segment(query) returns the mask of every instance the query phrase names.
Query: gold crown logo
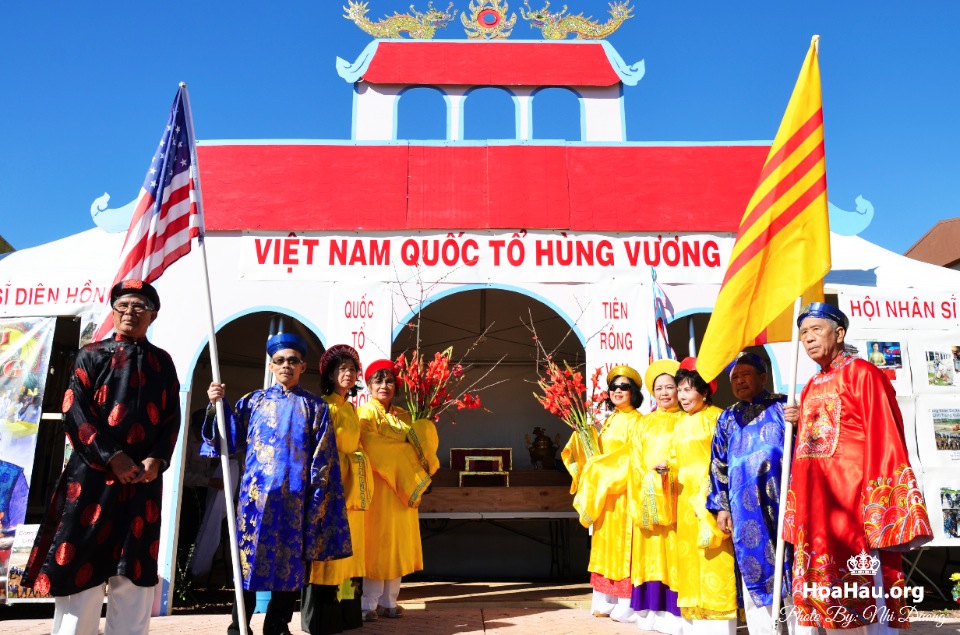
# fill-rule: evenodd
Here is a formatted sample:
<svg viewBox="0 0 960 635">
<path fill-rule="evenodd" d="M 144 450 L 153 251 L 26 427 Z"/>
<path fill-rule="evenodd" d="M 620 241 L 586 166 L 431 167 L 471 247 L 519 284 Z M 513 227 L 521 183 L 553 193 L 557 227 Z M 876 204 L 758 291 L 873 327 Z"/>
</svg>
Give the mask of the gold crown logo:
<svg viewBox="0 0 960 635">
<path fill-rule="evenodd" d="M 878 557 L 870 555 L 864 549 L 858 554 L 850 557 L 847 561 L 848 570 L 851 574 L 856 575 L 872 576 L 876 574 L 880 566 L 880 561 Z"/>
</svg>

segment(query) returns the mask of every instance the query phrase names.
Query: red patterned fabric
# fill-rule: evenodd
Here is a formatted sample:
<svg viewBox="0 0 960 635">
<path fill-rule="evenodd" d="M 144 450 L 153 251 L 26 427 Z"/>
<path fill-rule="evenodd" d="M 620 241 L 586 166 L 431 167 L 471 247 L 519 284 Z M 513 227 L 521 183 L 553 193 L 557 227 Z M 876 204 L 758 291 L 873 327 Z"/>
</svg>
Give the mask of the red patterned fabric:
<svg viewBox="0 0 960 635">
<path fill-rule="evenodd" d="M 881 620 L 891 627 L 907 627 L 908 607 L 889 590 L 904 584 L 899 552 L 918 547 L 933 537 L 924 501 L 908 459 L 901 415 L 892 385 L 882 372 L 869 362 L 842 353 L 825 369 L 812 378 L 801 395 L 797 442 L 785 512 L 784 539 L 795 545 L 793 595 L 800 625 L 820 625 L 830 629 L 854 628 Z M 880 549 L 879 569 L 882 573 L 887 612 L 876 611 L 873 598 L 858 598 L 854 592 L 842 592 L 843 597 L 819 597 L 811 591 L 812 586 L 844 589 L 844 583 L 865 587 L 872 585 L 872 574 L 857 575 L 849 570 L 848 558 Z"/>
<path fill-rule="evenodd" d="M 143 426 L 137 423 L 129 428 L 126 440 L 127 444 L 133 445 L 142 442 L 145 437 L 145 432 Z"/>
<path fill-rule="evenodd" d="M 107 419 L 108 424 L 112 427 L 118 426 L 125 419 L 126 409 L 123 404 L 117 404 L 110 413 Z"/>
<path fill-rule="evenodd" d="M 69 502 L 73 502 L 77 500 L 82 490 L 81 483 L 70 483 L 67 488 L 67 496 L 66 500 Z"/>
<path fill-rule="evenodd" d="M 60 544 L 56 551 L 55 558 L 57 563 L 62 566 L 68 564 L 73 558 L 76 552 L 75 546 L 70 543 L 64 543 Z"/>
<path fill-rule="evenodd" d="M 156 407 L 166 393 L 178 394 L 179 386 L 173 362 L 167 354 L 144 339 L 135 341 L 119 337 L 88 345 L 79 351 L 64 400 L 65 424 L 74 452 L 61 476 L 36 539 L 22 585 L 55 596 L 70 595 L 101 584 L 113 575 L 125 575 L 137 586 L 154 586 L 157 581 L 157 559 L 155 545 L 159 539 L 162 480 L 122 485 L 109 467 L 110 460 L 121 451 L 137 464 L 149 457 L 159 459 L 168 465 L 177 439 L 180 423 L 179 399 L 168 399 L 169 406 Z"/>
<path fill-rule="evenodd" d="M 591 573 L 591 586 L 598 592 L 613 596 L 619 598 L 630 598 L 632 593 L 632 588 L 630 578 L 625 578 L 618 581 L 611 580 L 597 573 Z"/>
<path fill-rule="evenodd" d="M 73 391 L 71 389 L 67 389 L 64 394 L 62 405 L 62 412 L 66 413 L 72 406 L 74 399 Z"/>
<path fill-rule="evenodd" d="M 82 369 L 79 368 L 75 370 L 75 374 L 83 387 L 85 388 L 89 388 L 90 384 L 89 378 L 86 372 Z"/>
</svg>

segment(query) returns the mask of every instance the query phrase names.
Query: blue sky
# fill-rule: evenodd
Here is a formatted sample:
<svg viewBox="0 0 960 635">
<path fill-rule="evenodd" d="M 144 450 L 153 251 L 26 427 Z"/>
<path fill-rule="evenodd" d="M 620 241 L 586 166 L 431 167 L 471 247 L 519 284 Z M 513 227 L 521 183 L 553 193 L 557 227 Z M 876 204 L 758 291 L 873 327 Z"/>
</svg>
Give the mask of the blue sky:
<svg viewBox="0 0 960 635">
<path fill-rule="evenodd" d="M 62 3 L 8 3 L 0 14 L 1 147 L 0 160 L 0 234 L 20 250 L 91 228 L 90 204 L 107 191 L 113 208 L 136 197 L 180 80 L 188 82 L 199 139 L 348 139 L 351 133 L 351 86 L 337 76 L 333 62 L 337 56 L 353 61 L 372 38 L 343 17 L 340 0 L 272 3 L 175 3 L 166 7 L 136 2 Z M 635 17 L 608 39 L 628 64 L 645 59 L 646 75 L 637 86 L 625 89 L 628 141 L 737 141 L 773 139 L 812 35 L 820 34 L 829 197 L 833 204 L 851 211 L 859 194 L 872 202 L 877 213 L 864 238 L 902 253 L 938 220 L 960 215 L 960 71 L 960 2 L 768 1 L 758 2 L 632 2 Z M 371 19 L 407 10 L 411 0 L 369 0 Z M 594 0 L 566 0 L 571 12 L 606 17 L 607 3 Z M 540 34 L 519 17 L 511 39 L 540 39 Z M 438 39 L 466 39 L 460 19 L 438 33 Z M 611 165 L 609 171 L 637 170 L 637 166 Z M 455 9 L 468 10 L 468 0 L 456 0 Z M 509 10 L 518 12 L 522 2 L 511 0 Z"/>
</svg>

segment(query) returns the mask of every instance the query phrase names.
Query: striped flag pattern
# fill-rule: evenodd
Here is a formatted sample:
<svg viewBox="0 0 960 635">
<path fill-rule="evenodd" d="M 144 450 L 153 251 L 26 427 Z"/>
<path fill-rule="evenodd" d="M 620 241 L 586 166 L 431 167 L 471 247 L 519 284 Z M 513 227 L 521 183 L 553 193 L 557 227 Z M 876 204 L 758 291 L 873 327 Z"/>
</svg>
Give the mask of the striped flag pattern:
<svg viewBox="0 0 960 635">
<path fill-rule="evenodd" d="M 821 86 L 815 38 L 811 44 L 786 111 L 761 173 L 757 188 L 744 213 L 722 286 L 701 347 L 697 365 L 704 380 L 711 381 L 744 347 L 776 341 L 788 341 L 791 337 L 792 304 L 801 295 L 805 301 L 823 300 L 822 281 L 831 267 Z"/>
<path fill-rule="evenodd" d="M 181 86 L 174 101 L 167 124 L 151 163 L 139 195 L 121 253 L 117 272 L 111 286 L 124 279 L 141 279 L 148 282 L 156 280 L 168 266 L 190 251 L 192 238 L 199 236 L 201 223 L 199 218 L 193 174 L 193 140 L 188 126 L 184 92 L 186 87 Z M 112 318 L 108 315 L 97 330 L 93 341 L 103 339 L 112 327 Z"/>
<path fill-rule="evenodd" d="M 651 285 L 654 309 L 654 318 L 648 334 L 648 363 L 663 359 L 677 359 L 676 353 L 668 340 L 667 325 L 674 315 L 673 307 L 663 288 L 657 281 L 656 269 L 650 266 L 651 278 Z"/>
</svg>

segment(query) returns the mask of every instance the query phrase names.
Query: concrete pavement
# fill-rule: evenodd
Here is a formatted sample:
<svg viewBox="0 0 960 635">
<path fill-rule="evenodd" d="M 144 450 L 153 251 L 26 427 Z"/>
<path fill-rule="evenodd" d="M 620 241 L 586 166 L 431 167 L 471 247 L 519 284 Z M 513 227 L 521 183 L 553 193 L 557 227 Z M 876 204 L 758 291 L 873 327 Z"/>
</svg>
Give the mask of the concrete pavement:
<svg viewBox="0 0 960 635">
<path fill-rule="evenodd" d="M 605 618 L 596 618 L 589 614 L 590 589 L 588 584 L 557 585 L 516 582 L 492 583 L 483 582 L 469 583 L 421 582 L 405 584 L 401 591 L 401 602 L 406 614 L 400 619 L 382 618 L 350 633 L 402 635 L 406 634 L 429 635 L 497 633 L 601 635 L 611 633 L 644 633 L 631 624 L 620 624 Z M 173 616 L 153 618 L 149 633 L 159 635 L 223 635 L 229 622 L 228 604 L 210 608 L 218 613 L 178 613 Z M 52 605 L 44 608 L 19 606 L 0 607 L 0 634 L 40 635 L 49 633 L 52 621 L 45 611 L 52 615 Z M 955 635 L 960 633 L 960 612 L 922 611 L 919 619 L 914 621 L 908 635 Z M 260 635 L 263 615 L 254 615 L 253 634 Z M 300 633 L 298 612 L 291 625 L 293 634 Z M 746 635 L 746 626 L 740 626 L 739 635 Z"/>
<path fill-rule="evenodd" d="M 592 617 L 586 609 L 549 607 L 519 608 L 458 608 L 433 607 L 421 609 L 408 608 L 404 616 L 398 619 L 383 619 L 364 625 L 363 629 L 351 633 L 403 635 L 433 635 L 498 633 L 574 635 L 628 633 L 644 633 L 631 624 L 620 624 L 610 620 Z M 223 635 L 229 622 L 228 614 L 213 615 L 183 615 L 154 618 L 151 623 L 150 635 Z M 942 619 L 942 623 L 932 618 L 915 622 L 909 631 L 914 635 L 954 635 L 960 632 L 960 617 Z M 42 635 L 50 632 L 51 619 L 29 619 L 0 623 L 0 633 L 15 633 L 19 635 Z M 253 622 L 253 633 L 260 635 L 263 615 L 255 615 Z M 294 617 L 291 632 L 299 633 L 299 612 Z M 746 628 L 742 625 L 738 635 L 746 635 Z"/>
</svg>

